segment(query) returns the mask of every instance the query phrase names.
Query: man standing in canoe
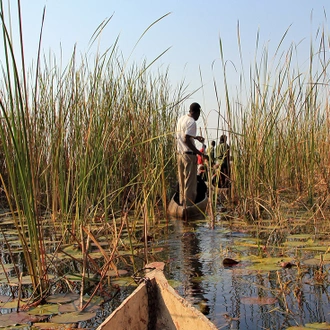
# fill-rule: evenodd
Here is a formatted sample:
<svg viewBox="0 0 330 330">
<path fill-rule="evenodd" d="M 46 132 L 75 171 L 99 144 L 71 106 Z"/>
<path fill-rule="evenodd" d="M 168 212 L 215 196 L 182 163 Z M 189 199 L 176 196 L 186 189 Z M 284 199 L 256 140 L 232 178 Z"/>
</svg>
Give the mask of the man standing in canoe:
<svg viewBox="0 0 330 330">
<path fill-rule="evenodd" d="M 187 206 L 194 205 L 197 193 L 197 155 L 207 158 L 209 157 L 204 154 L 195 147 L 195 139 L 201 143 L 204 143 L 204 138 L 201 136 L 197 136 L 197 127 L 196 122 L 200 116 L 201 106 L 197 103 L 192 103 L 190 106 L 189 113 L 180 117 L 177 123 L 176 133 L 177 143 L 177 153 L 179 190 L 180 200 L 180 204 L 185 207 Z"/>
</svg>

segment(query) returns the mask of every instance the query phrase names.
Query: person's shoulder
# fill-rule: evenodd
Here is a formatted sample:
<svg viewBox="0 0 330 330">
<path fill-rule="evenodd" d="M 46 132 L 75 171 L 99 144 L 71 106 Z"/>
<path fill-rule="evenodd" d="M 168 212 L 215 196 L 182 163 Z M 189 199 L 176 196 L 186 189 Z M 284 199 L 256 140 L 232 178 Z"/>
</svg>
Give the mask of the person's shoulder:
<svg viewBox="0 0 330 330">
<path fill-rule="evenodd" d="M 183 121 L 187 120 L 187 117 L 190 117 L 186 114 L 184 114 L 178 118 L 178 121 Z"/>
<path fill-rule="evenodd" d="M 191 117 L 187 115 L 182 118 L 182 122 L 186 124 L 188 126 L 195 125 L 196 123 L 196 121 Z"/>
<path fill-rule="evenodd" d="M 192 117 L 188 114 L 186 114 L 183 116 L 185 120 L 190 121 L 195 121 L 193 117 Z"/>
<path fill-rule="evenodd" d="M 187 115 L 182 115 L 182 116 L 178 118 L 177 123 L 179 125 L 186 125 L 187 121 Z"/>
<path fill-rule="evenodd" d="M 184 119 L 185 115 L 181 115 L 183 116 L 179 116 L 177 120 L 178 120 L 178 122 L 182 121 Z"/>
</svg>

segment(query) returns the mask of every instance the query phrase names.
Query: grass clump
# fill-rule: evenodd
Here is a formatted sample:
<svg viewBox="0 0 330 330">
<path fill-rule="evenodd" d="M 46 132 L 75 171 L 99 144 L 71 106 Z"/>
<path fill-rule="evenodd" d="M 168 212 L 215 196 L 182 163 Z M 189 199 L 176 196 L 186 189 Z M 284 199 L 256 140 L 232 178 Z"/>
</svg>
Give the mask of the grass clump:
<svg viewBox="0 0 330 330">
<path fill-rule="evenodd" d="M 168 79 L 168 71 L 151 74 L 149 69 L 151 65 L 146 62 L 129 66 L 117 49 L 117 40 L 111 48 L 103 54 L 96 55 L 93 64 L 86 55 L 78 59 L 75 50 L 68 64 L 62 69 L 54 58 L 42 61 L 39 53 L 35 71 L 25 69 L 23 39 L 21 31 L 20 56 L 15 55 L 12 38 L 8 32 L 2 0 L 1 13 L 5 62 L 3 69 L 3 83 L 1 87 L 1 101 L 0 152 L 3 157 L 1 177 L 6 199 L 3 206 L 11 208 L 23 247 L 28 272 L 34 280 L 33 286 L 41 300 L 48 289 L 46 254 L 44 250 L 42 216 L 49 214 L 52 218 L 55 232 L 62 231 L 64 243 L 76 238 L 84 242 L 85 236 L 82 229 L 91 224 L 117 225 L 117 218 L 127 220 L 128 213 L 135 219 L 145 218 L 145 231 L 147 231 L 149 220 L 156 219 L 155 211 L 163 212 L 167 204 L 168 186 L 166 182 L 173 173 L 174 164 L 173 149 L 173 128 L 182 98 L 183 89 L 172 92 Z M 126 220 L 128 234 L 135 223 Z M 20 6 L 18 5 L 19 26 L 22 32 Z M 106 25 L 101 25 L 94 35 L 98 36 Z M 117 228 L 113 228 L 117 242 Z"/>
<path fill-rule="evenodd" d="M 232 157 L 232 196 L 239 214 L 247 217 L 253 221 L 264 217 L 283 222 L 283 207 L 287 211 L 287 207 L 299 205 L 301 209 L 313 211 L 314 216 L 325 216 L 321 213 L 329 208 L 329 161 L 329 106 L 328 102 L 329 86 L 329 59 L 327 55 L 327 36 L 325 30 L 318 29 L 315 38 L 311 38 L 310 52 L 307 65 L 299 66 L 298 53 L 299 45 L 291 44 L 288 50 L 283 50 L 283 45 L 288 33 L 288 28 L 273 55 L 266 46 L 259 51 L 259 32 L 257 38 L 254 62 L 245 70 L 243 52 L 240 41 L 240 34 L 238 30 L 238 47 L 241 58 L 241 68 L 235 67 L 239 75 L 237 93 L 232 93 L 228 83 L 227 70 L 222 42 L 220 39 L 220 53 L 225 91 L 225 106 L 219 109 L 219 116 L 223 117 L 224 124 L 221 130 L 229 134 Z"/>
</svg>

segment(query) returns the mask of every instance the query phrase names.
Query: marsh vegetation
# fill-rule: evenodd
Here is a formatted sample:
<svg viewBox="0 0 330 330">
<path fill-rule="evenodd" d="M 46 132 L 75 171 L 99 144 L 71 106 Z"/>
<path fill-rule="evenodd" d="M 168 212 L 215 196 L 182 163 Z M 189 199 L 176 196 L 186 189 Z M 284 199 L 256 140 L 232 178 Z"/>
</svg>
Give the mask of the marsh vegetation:
<svg viewBox="0 0 330 330">
<path fill-rule="evenodd" d="M 182 109 L 183 101 L 190 97 L 184 83 L 172 88 L 167 71 L 155 70 L 157 61 L 129 64 L 117 48 L 117 39 L 106 53 L 96 55 L 93 61 L 74 52 L 69 62 L 64 66 L 55 58 L 45 58 L 40 50 L 34 67 L 26 67 L 22 33 L 19 49 L 14 48 L 7 17 L 1 0 L 1 20 L 3 43 L 2 81 L 0 95 L 1 121 L 0 129 L 1 227 L 2 248 L 1 263 L 3 277 L 2 286 L 3 294 L 13 299 L 10 309 L 21 310 L 44 304 L 54 294 L 78 293 L 78 314 L 82 316 L 96 295 L 113 297 L 118 288 L 109 281 L 109 271 L 118 276 L 122 267 L 133 273 L 144 266 L 155 252 L 150 244 L 151 239 L 166 237 L 169 221 L 166 217 L 166 210 L 176 179 L 176 166 L 174 133 L 176 120 Z M 229 138 L 232 156 L 231 187 L 224 200 L 218 191 L 210 190 L 212 203 L 207 218 L 210 230 L 225 222 L 228 228 L 239 220 L 241 225 L 234 230 L 248 229 L 258 240 L 257 254 L 262 257 L 265 250 L 275 257 L 286 254 L 284 243 L 289 235 L 307 233 L 314 242 L 324 239 L 329 231 L 329 154 L 329 54 L 328 35 L 321 29 L 311 40 L 309 62 L 303 69 L 296 65 L 296 45 L 292 44 L 286 51 L 282 49 L 282 40 L 274 54 L 269 54 L 267 48 L 257 49 L 255 61 L 249 68 L 236 67 L 240 77 L 234 94 L 228 85 L 227 64 L 224 53 L 225 47 L 219 39 L 219 56 L 222 66 L 223 94 L 215 83 L 215 93 L 218 97 L 219 135 L 225 132 Z M 325 283 L 324 290 L 328 290 L 328 273 L 323 268 L 328 252 L 326 248 L 319 265 L 322 272 L 317 279 Z M 94 34 L 93 43 L 106 25 L 105 20 Z M 278 277 L 277 281 L 285 295 L 284 279 Z M 205 133 L 212 139 L 204 115 Z M 219 199 L 227 212 L 219 212 Z M 238 32 L 238 52 L 242 55 Z M 57 314 L 53 309 L 48 315 Z"/>
</svg>

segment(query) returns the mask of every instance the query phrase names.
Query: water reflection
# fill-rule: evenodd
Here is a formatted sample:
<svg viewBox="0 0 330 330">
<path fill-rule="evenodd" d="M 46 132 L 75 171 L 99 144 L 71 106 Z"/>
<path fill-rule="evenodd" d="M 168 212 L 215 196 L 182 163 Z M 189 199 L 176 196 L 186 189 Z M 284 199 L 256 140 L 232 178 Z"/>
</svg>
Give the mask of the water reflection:
<svg viewBox="0 0 330 330">
<path fill-rule="evenodd" d="M 206 222 L 192 223 L 186 224 L 178 221 L 173 223 L 173 233 L 164 240 L 168 252 L 167 263 L 169 270 L 168 278 L 182 283 L 182 285 L 176 288 L 178 292 L 206 315 L 220 329 L 254 330 L 259 329 L 286 329 L 291 326 L 302 325 L 315 322 L 329 322 L 330 298 L 328 285 L 317 285 L 313 282 L 314 270 L 306 268 L 300 280 L 296 268 L 271 270 L 267 271 L 261 270 L 248 271 L 249 261 L 244 261 L 236 266 L 224 268 L 222 261 L 224 256 L 223 251 L 225 246 L 229 254 L 237 251 L 239 256 L 250 255 L 258 255 L 257 249 L 252 247 L 239 250 L 238 242 L 245 237 L 233 234 L 221 226 L 211 229 Z M 270 298 L 271 303 L 259 303 L 257 299 L 261 300 Z"/>
<path fill-rule="evenodd" d="M 200 259 L 201 254 L 200 241 L 196 232 L 196 225 L 192 224 L 187 224 L 181 223 L 182 227 L 182 234 L 181 238 L 183 249 L 183 256 L 182 260 L 183 264 L 183 268 L 186 275 L 186 280 L 183 285 L 184 289 L 184 295 L 188 301 L 194 305 L 198 305 L 199 309 L 206 315 L 208 315 L 210 311 L 210 308 L 208 304 L 208 299 L 204 297 L 203 278 L 204 275 L 203 270 L 203 265 Z"/>
</svg>

